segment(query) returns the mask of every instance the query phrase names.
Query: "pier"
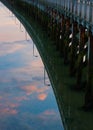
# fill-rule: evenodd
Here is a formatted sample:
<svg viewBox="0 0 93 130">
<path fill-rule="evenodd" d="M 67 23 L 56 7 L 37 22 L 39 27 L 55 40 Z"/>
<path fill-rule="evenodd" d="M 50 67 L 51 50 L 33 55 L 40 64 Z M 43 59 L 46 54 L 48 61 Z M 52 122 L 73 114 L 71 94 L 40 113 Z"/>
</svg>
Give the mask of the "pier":
<svg viewBox="0 0 93 130">
<path fill-rule="evenodd" d="M 93 16 L 93 2 L 85 0 L 54 0 L 56 1 L 50 0 L 33 0 L 29 1 L 25 0 L 1 0 L 18 18 L 23 24 L 32 38 L 36 45 L 39 51 L 47 70 L 48 74 L 53 85 L 54 92 L 57 100 L 64 127 L 65 130 L 93 130 L 93 125 L 92 123 L 93 119 Z"/>
</svg>

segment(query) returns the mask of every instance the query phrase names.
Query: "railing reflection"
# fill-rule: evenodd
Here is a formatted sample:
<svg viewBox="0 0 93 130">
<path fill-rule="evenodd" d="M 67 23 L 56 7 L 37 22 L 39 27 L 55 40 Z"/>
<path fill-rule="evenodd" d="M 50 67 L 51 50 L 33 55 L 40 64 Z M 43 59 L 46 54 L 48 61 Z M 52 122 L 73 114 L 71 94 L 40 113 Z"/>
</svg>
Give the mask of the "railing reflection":
<svg viewBox="0 0 93 130">
<path fill-rule="evenodd" d="M 45 65 L 44 68 L 44 85 L 49 86 L 50 86 L 50 83 L 47 83 L 46 79 L 48 78 L 48 76 L 46 77 L 47 73 L 46 72 Z M 48 80 L 48 82 L 49 82 L 49 81 Z"/>
<path fill-rule="evenodd" d="M 35 45 L 33 41 L 33 55 L 34 57 L 38 57 L 38 56 L 35 52 L 36 48 L 35 50 Z"/>
</svg>

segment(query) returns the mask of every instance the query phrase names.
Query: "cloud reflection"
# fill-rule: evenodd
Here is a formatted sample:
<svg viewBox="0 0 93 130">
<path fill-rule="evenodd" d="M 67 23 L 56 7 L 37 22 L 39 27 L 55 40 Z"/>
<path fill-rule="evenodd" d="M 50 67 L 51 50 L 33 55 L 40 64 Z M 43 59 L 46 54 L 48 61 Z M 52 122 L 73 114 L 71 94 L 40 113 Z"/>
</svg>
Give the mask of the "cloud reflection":
<svg viewBox="0 0 93 130">
<path fill-rule="evenodd" d="M 14 21 L 12 22 L 9 15 L 4 11 L 2 12 L 1 10 L 0 15 L 1 13 L 3 17 L 2 18 L 0 17 L 1 22 L 0 23 L 0 42 L 1 40 L 0 44 L 0 129 L 3 130 L 32 130 L 36 129 L 37 130 L 61 130 L 56 127 L 59 122 L 58 112 L 55 111 L 55 107 L 54 102 L 52 102 L 50 94 L 51 90 L 49 86 L 45 86 L 44 83 L 43 72 L 44 66 L 39 56 L 37 58 L 33 56 L 33 46 L 31 42 L 27 42 L 24 40 L 25 36 L 24 32 L 20 31 L 20 25 L 18 29 L 18 25 L 14 26 L 13 27 L 13 22 L 15 23 Z M 35 54 L 37 54 L 37 52 L 35 49 Z M 3 16 L 3 12 L 5 12 L 4 13 L 4 16 Z"/>
<path fill-rule="evenodd" d="M 0 44 L 0 56 L 5 56 L 5 55 L 13 53 L 19 50 L 24 48 L 25 46 L 26 45 L 19 44 L 15 44 L 11 45 L 11 43 L 7 44 L 9 43 L 4 43 Z"/>
<path fill-rule="evenodd" d="M 47 98 L 47 94 L 45 93 L 40 94 L 38 95 L 38 99 L 42 101 L 46 99 Z"/>
<path fill-rule="evenodd" d="M 18 113 L 16 109 L 9 109 L 8 107 L 6 108 L 0 109 L 0 115 L 16 115 Z"/>
<path fill-rule="evenodd" d="M 0 115 L 7 115 L 5 116 L 10 115 L 16 115 L 18 113 L 17 109 L 19 105 L 20 104 L 9 102 L 6 101 L 4 105 L 4 103 L 0 103 Z M 4 97 L 3 100 L 5 100 Z"/>
<path fill-rule="evenodd" d="M 24 100 L 28 100 L 30 99 L 26 96 L 19 96 L 21 97 L 17 97 L 15 98 L 17 102 L 20 102 Z"/>
<path fill-rule="evenodd" d="M 0 96 L 0 101 L 2 98 L 2 96 Z"/>
<path fill-rule="evenodd" d="M 64 130 L 62 128 L 62 124 L 60 119 L 59 116 L 58 112 L 53 109 L 45 109 L 47 110 L 40 112 L 42 113 L 35 114 L 31 113 L 27 113 L 27 112 L 22 114 L 21 116 L 22 118 L 21 117 L 22 120 L 21 121 L 22 123 L 25 118 L 29 120 L 27 120 L 31 125 L 32 129 L 36 128 L 34 129 L 39 130 L 39 129 L 44 130 L 51 130 L 49 129 L 54 130 Z M 27 125 L 27 122 L 25 122 L 25 125 Z"/>
<path fill-rule="evenodd" d="M 27 86 L 22 86 L 21 89 L 25 91 L 26 95 L 28 95 L 28 96 L 34 93 L 36 93 L 38 100 L 41 100 L 42 101 L 46 99 L 48 95 L 47 92 L 49 89 L 47 86 L 41 87 L 41 88 L 37 86 L 29 85 Z"/>
</svg>

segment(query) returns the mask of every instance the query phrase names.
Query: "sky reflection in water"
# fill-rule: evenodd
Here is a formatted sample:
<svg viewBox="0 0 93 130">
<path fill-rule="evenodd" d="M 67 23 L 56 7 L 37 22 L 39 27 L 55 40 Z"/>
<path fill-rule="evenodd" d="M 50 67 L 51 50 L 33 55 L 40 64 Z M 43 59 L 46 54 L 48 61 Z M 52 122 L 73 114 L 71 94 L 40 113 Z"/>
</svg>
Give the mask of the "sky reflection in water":
<svg viewBox="0 0 93 130">
<path fill-rule="evenodd" d="M 28 34 L 26 35 L 24 27 L 20 24 L 20 23 L 9 10 L 0 3 L 0 130 L 63 130 L 60 117 L 55 99 L 51 86 L 48 86 L 44 84 L 44 66 L 37 51 L 35 47 L 34 54 L 33 53 L 33 43 Z M 46 76 L 46 82 L 49 83 L 49 81 L 47 75 Z M 38 55 L 38 57 L 35 57 L 35 55 Z"/>
</svg>

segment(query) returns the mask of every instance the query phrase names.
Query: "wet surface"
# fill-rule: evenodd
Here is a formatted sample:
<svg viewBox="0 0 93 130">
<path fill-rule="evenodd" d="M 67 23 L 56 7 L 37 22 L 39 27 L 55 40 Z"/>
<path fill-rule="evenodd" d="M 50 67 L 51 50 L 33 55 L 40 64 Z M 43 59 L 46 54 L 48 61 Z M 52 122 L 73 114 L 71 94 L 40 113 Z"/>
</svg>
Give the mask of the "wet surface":
<svg viewBox="0 0 93 130">
<path fill-rule="evenodd" d="M 33 42 L 22 25 L 12 13 L 1 3 L 0 4 L 0 130 L 63 130 L 62 123 L 55 98 L 52 88 L 43 64 L 39 54 Z"/>
</svg>

